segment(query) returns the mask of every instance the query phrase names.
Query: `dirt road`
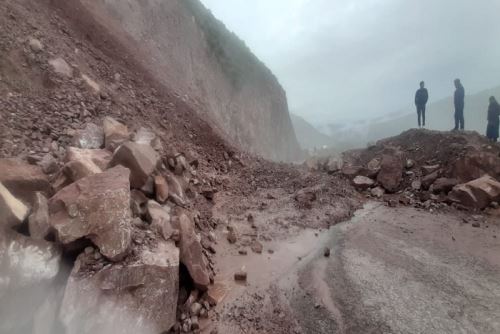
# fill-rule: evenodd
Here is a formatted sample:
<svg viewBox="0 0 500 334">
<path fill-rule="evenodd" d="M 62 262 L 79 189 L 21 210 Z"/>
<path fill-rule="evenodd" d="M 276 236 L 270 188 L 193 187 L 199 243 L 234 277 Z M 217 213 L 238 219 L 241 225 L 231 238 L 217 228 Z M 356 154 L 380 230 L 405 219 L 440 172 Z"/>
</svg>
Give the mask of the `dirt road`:
<svg viewBox="0 0 500 334">
<path fill-rule="evenodd" d="M 316 237 L 312 231 L 307 231 L 277 245 L 273 245 L 276 252 L 262 257 L 259 266 L 255 255 L 235 261 L 232 266 L 248 264 L 249 280 L 248 287 L 233 289 L 221 314 L 222 319 L 226 319 L 222 333 L 236 332 L 253 333 L 262 327 L 282 333 L 500 333 L 500 225 L 498 219 L 477 217 L 466 222 L 457 214 L 435 214 L 410 208 L 389 208 L 380 204 L 372 203 L 358 211 L 352 220 L 338 225 Z M 332 247 L 331 256 L 327 259 L 323 255 L 324 246 Z M 231 262 L 223 269 L 229 271 Z"/>
</svg>

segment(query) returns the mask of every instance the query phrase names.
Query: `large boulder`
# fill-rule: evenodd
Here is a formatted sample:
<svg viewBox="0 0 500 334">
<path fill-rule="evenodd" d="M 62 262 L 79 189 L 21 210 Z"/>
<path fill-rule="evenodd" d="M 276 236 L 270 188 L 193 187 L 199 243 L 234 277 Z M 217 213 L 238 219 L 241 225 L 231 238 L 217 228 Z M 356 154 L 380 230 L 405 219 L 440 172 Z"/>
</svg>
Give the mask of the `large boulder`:
<svg viewBox="0 0 500 334">
<path fill-rule="evenodd" d="M 400 158 L 395 155 L 383 155 L 382 159 L 379 172 L 377 176 L 377 181 L 389 192 L 393 192 L 397 191 L 400 185 L 403 178 L 403 164 Z"/>
<path fill-rule="evenodd" d="M 30 235 L 33 239 L 39 240 L 43 240 L 50 234 L 51 228 L 49 222 L 48 202 L 46 197 L 41 193 L 37 191 L 36 198 L 31 215 L 29 216 L 28 223 Z"/>
<path fill-rule="evenodd" d="M 167 333 L 176 322 L 176 315 L 179 279 L 179 250 L 173 242 L 159 241 L 155 246 L 137 249 L 133 261 L 122 264 L 115 264 L 96 270 L 88 270 L 96 266 L 93 254 L 83 254 L 79 256 L 67 284 L 59 317 L 67 334 L 81 334 L 110 333 L 133 334 L 139 333 L 150 334 Z"/>
<path fill-rule="evenodd" d="M 500 199 L 500 183 L 490 176 L 486 175 L 478 179 L 457 186 L 450 192 L 449 196 L 450 200 L 471 208 L 478 209 L 483 209 L 493 202 L 498 202 Z"/>
<path fill-rule="evenodd" d="M 12 194 L 16 198 L 31 206 L 35 199 L 35 192 L 41 192 L 48 197 L 52 194 L 52 189 L 48 179 L 40 167 L 32 165 L 18 159 L 0 159 L 0 181 Z"/>
<path fill-rule="evenodd" d="M 206 291 L 210 282 L 209 274 L 207 264 L 203 254 L 202 246 L 195 232 L 194 226 L 193 222 L 187 214 L 181 213 L 178 219 L 180 234 L 180 260 L 186 267 L 195 285 L 199 290 Z"/>
<path fill-rule="evenodd" d="M 130 171 L 122 166 L 118 166 L 103 173 L 97 174 L 81 179 L 58 192 L 49 202 L 50 224 L 55 229 L 58 240 L 64 244 L 69 244 L 81 238 L 86 237 L 99 247 L 102 254 L 113 261 L 119 260 L 125 256 L 131 241 L 130 185 L 129 180 Z"/>
<path fill-rule="evenodd" d="M 455 178 L 456 178 L 462 183 L 471 181 L 479 178 L 486 174 L 498 179 L 500 176 L 500 158 L 498 155 L 488 152 L 480 151 L 467 154 L 459 159 L 452 165 L 450 174 Z"/>
<path fill-rule="evenodd" d="M 104 145 L 104 132 L 102 128 L 92 123 L 88 123 L 84 129 L 76 131 L 76 132 L 72 139 L 72 146 L 79 148 L 88 149 L 101 149 Z"/>
<path fill-rule="evenodd" d="M 103 125 L 105 138 L 105 146 L 107 150 L 113 151 L 120 145 L 125 141 L 129 140 L 130 135 L 127 126 L 117 121 L 111 117 L 105 117 L 103 121 Z"/>
<path fill-rule="evenodd" d="M 29 208 L 23 203 L 13 196 L 7 188 L 0 182 L 0 228 L 9 228 L 21 224 L 25 220 L 29 213 Z"/>
<path fill-rule="evenodd" d="M 159 158 L 157 152 L 148 145 L 139 144 L 131 142 L 127 142 L 119 147 L 114 154 L 109 166 L 112 167 L 119 165 L 126 167 L 131 170 L 130 177 L 130 183 L 132 188 L 136 189 L 140 189 L 147 183 L 148 179 L 155 169 Z"/>
<path fill-rule="evenodd" d="M 36 313 L 55 286 L 57 277 L 61 267 L 61 250 L 52 243 L 40 240 L 36 241 L 12 231 L 3 231 L 0 236 L 0 333 L 27 333 L 26 329 L 30 327 Z M 57 304 L 52 306 L 56 308 Z"/>
</svg>

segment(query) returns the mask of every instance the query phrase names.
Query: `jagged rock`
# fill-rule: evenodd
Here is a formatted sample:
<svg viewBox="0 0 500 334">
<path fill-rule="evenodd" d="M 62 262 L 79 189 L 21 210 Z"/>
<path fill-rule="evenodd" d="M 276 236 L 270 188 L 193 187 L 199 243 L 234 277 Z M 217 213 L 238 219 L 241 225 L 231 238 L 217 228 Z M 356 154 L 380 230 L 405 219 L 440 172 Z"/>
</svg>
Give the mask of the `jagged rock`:
<svg viewBox="0 0 500 334">
<path fill-rule="evenodd" d="M 118 166 L 103 173 L 97 174 L 81 179 L 58 192 L 49 202 L 50 224 L 55 229 L 58 240 L 64 244 L 68 244 L 84 237 L 89 238 L 100 250 L 103 255 L 114 261 L 119 260 L 125 256 L 131 241 L 131 228 L 129 170 L 120 166 Z"/>
<path fill-rule="evenodd" d="M 205 297 L 205 298 L 209 303 L 210 305 L 214 306 L 220 304 L 224 299 L 227 295 L 229 291 L 228 287 L 225 284 L 221 283 L 216 283 L 212 285 L 211 285 L 206 292 Z"/>
<path fill-rule="evenodd" d="M 379 172 L 381 167 L 381 163 L 380 159 L 374 158 L 367 164 L 367 168 L 371 171 L 375 172 L 373 173 L 377 173 Z"/>
<path fill-rule="evenodd" d="M 143 127 L 140 127 L 138 131 L 134 134 L 133 141 L 139 144 L 150 145 L 152 144 L 152 142 L 156 137 L 155 133 L 151 130 L 147 128 Z"/>
<path fill-rule="evenodd" d="M 169 240 L 174 232 L 173 228 L 171 224 L 171 218 L 169 212 L 158 203 L 154 201 L 149 200 L 146 205 L 146 214 L 148 221 L 152 227 L 157 228 L 162 234 L 165 240 Z"/>
<path fill-rule="evenodd" d="M 193 222 L 186 214 L 182 213 L 179 217 L 179 227 L 181 238 L 179 245 L 180 247 L 180 257 L 181 261 L 186 267 L 195 285 L 199 290 L 206 291 L 210 282 L 206 261 L 203 255 L 202 247 L 196 235 Z"/>
<path fill-rule="evenodd" d="M 109 165 L 111 167 L 121 165 L 130 169 L 130 184 L 132 188 L 139 189 L 144 186 L 155 169 L 158 161 L 158 154 L 148 145 L 139 144 L 131 142 L 126 142 L 116 150 Z"/>
<path fill-rule="evenodd" d="M 405 168 L 407 169 L 411 169 L 415 167 L 415 161 L 411 159 L 407 159 L 406 161 Z"/>
<path fill-rule="evenodd" d="M 160 203 L 165 203 L 167 200 L 169 195 L 168 186 L 166 179 L 162 176 L 161 175 L 157 175 L 154 179 L 155 188 L 156 200 Z"/>
<path fill-rule="evenodd" d="M 369 178 L 364 176 L 358 175 L 352 180 L 353 184 L 356 188 L 361 190 L 365 190 L 373 186 L 376 183 L 371 179 Z"/>
<path fill-rule="evenodd" d="M 41 52 L 43 49 L 43 44 L 38 39 L 34 38 L 30 38 L 29 41 L 29 45 L 32 51 L 36 53 Z"/>
<path fill-rule="evenodd" d="M 439 178 L 439 171 L 436 171 L 432 173 L 427 175 L 422 179 L 421 183 L 423 188 L 427 190 L 428 189 L 429 189 L 434 182 Z"/>
<path fill-rule="evenodd" d="M 94 93 L 99 93 L 100 91 L 100 87 L 98 83 L 92 79 L 87 75 L 86 74 L 82 74 L 81 76 L 83 80 L 87 85 L 90 89 L 91 88 Z"/>
<path fill-rule="evenodd" d="M 441 165 L 437 164 L 435 165 L 422 166 L 422 170 L 425 175 L 431 174 L 439 170 Z"/>
<path fill-rule="evenodd" d="M 29 208 L 23 203 L 13 196 L 9 190 L 0 182 L 0 228 L 11 227 L 20 224 L 25 220 L 29 213 Z M 1 230 L 0 234 L 3 233 Z"/>
<path fill-rule="evenodd" d="M 180 178 L 168 172 L 165 176 L 168 186 L 168 198 L 174 203 L 179 206 L 183 207 L 187 204 L 187 199 L 185 193 L 186 183 Z"/>
<path fill-rule="evenodd" d="M 500 158 L 498 155 L 488 152 L 480 151 L 467 154 L 456 161 L 451 168 L 451 175 L 459 180 L 459 182 L 467 182 L 481 177 L 487 174 L 497 179 L 500 178 Z"/>
<path fill-rule="evenodd" d="M 49 60 L 49 64 L 56 73 L 62 76 L 68 77 L 69 78 L 73 76 L 73 70 L 65 60 L 61 58 L 57 58 Z"/>
<path fill-rule="evenodd" d="M 31 215 L 29 216 L 28 223 L 30 235 L 33 239 L 39 240 L 43 240 L 50 234 L 51 228 L 49 223 L 49 219 L 48 202 L 46 197 L 41 193 L 37 191 L 36 197 Z"/>
<path fill-rule="evenodd" d="M 380 170 L 377 177 L 377 181 L 389 192 L 395 192 L 398 188 L 401 183 L 403 176 L 403 165 L 400 158 L 394 155 L 384 155 L 382 158 Z"/>
<path fill-rule="evenodd" d="M 72 139 L 72 146 L 79 148 L 86 149 L 101 149 L 104 145 L 104 132 L 102 128 L 92 123 L 88 123 L 85 128 L 81 130 L 77 130 L 75 134 Z"/>
<path fill-rule="evenodd" d="M 68 147 L 66 151 L 65 161 L 68 162 L 76 161 L 80 161 L 89 166 L 94 165 L 98 167 L 102 171 L 106 169 L 110 161 L 111 161 L 112 155 L 109 151 L 102 149 L 83 149 L 72 147 Z M 88 169 L 93 169 L 98 170 L 93 166 Z"/>
<path fill-rule="evenodd" d="M 374 187 L 376 188 L 371 189 L 371 195 L 377 198 L 381 198 L 385 194 L 385 190 L 383 188 L 379 187 Z"/>
<path fill-rule="evenodd" d="M 458 180 L 449 178 L 438 178 L 432 185 L 431 187 L 433 192 L 436 193 L 447 193 L 451 191 L 458 183 Z"/>
<path fill-rule="evenodd" d="M 35 314 L 52 290 L 61 266 L 61 250 L 52 243 L 40 240 L 34 240 L 12 231 L 7 230 L 0 233 L 0 294 L 1 298 L 0 309 L 0 333 L 26 333 L 23 329 L 32 321 Z"/>
<path fill-rule="evenodd" d="M 27 204 L 32 205 L 37 191 L 41 192 L 48 197 L 52 194 L 52 189 L 46 176 L 40 167 L 31 165 L 19 159 L 0 159 L 0 182 L 11 192 L 13 196 Z"/>
<path fill-rule="evenodd" d="M 111 117 L 105 117 L 103 121 L 103 125 L 105 140 L 105 146 L 107 150 L 113 151 L 120 145 L 129 139 L 130 135 L 127 126 L 117 121 Z"/>
<path fill-rule="evenodd" d="M 60 319 L 65 329 L 67 334 L 118 333 L 125 334 L 148 333 L 166 333 L 175 324 L 179 281 L 179 250 L 172 242 L 158 241 L 157 245 L 151 249 L 139 249 L 132 263 L 125 264 L 113 264 L 93 274 L 86 274 L 84 263 L 92 260 L 91 255 L 81 254 L 78 259 L 67 283 L 60 313 Z"/>
<path fill-rule="evenodd" d="M 483 209 L 489 206 L 490 203 L 496 201 L 497 203 L 500 199 L 500 183 L 487 174 L 485 176 L 467 183 L 455 186 L 449 195 L 449 199 L 464 206 L 477 209 Z"/>
</svg>

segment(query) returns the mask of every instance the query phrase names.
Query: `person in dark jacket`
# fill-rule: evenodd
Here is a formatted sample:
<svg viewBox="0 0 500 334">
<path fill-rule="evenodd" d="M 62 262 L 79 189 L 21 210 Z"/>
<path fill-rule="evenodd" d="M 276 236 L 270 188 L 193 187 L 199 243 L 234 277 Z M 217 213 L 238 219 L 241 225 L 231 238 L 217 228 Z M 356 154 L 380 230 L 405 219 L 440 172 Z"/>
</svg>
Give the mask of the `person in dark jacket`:
<svg viewBox="0 0 500 334">
<path fill-rule="evenodd" d="M 426 105 L 428 101 L 428 92 L 426 88 L 425 89 L 425 84 L 423 80 L 421 83 L 420 81 L 420 89 L 418 89 L 415 95 L 415 103 L 417 111 L 418 119 L 418 126 L 421 127 L 421 126 L 425 127 L 426 118 L 425 115 L 426 109 Z"/>
<path fill-rule="evenodd" d="M 464 104 L 465 95 L 465 91 L 463 86 L 461 83 L 460 79 L 456 79 L 454 82 L 456 89 L 454 94 L 454 98 L 455 114 L 454 113 L 455 121 L 455 128 L 452 130 L 464 130 L 464 110 L 465 102 Z"/>
<path fill-rule="evenodd" d="M 486 133 L 487 138 L 493 142 L 497 142 L 499 136 L 500 112 L 500 106 L 496 99 L 492 96 L 489 101 L 490 101 L 487 118 L 488 122 Z"/>
</svg>

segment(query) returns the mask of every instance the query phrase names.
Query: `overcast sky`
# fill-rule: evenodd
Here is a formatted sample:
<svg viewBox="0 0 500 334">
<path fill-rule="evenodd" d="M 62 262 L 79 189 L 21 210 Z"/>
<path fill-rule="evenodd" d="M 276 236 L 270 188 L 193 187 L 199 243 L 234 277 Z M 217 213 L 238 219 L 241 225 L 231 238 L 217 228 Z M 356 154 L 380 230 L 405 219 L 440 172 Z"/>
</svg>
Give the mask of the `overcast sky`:
<svg viewBox="0 0 500 334">
<path fill-rule="evenodd" d="M 411 105 L 419 80 L 425 80 L 430 91 L 431 100 L 436 100 L 453 94 L 453 79 L 460 76 L 468 94 L 500 85 L 500 0 L 251 0 L 202 0 L 213 13 L 242 38 L 258 57 L 264 61 L 276 75 L 286 90 L 291 111 L 304 117 L 315 124 L 376 117 L 404 109 Z"/>
</svg>

